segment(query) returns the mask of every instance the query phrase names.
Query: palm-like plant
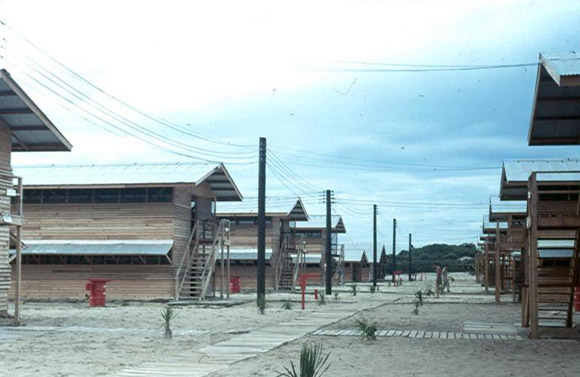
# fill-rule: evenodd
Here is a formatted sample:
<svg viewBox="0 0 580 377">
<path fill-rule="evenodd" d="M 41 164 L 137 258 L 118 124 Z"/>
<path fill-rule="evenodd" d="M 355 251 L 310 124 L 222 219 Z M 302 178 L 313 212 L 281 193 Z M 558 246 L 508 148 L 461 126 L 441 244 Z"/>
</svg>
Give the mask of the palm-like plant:
<svg viewBox="0 0 580 377">
<path fill-rule="evenodd" d="M 327 371 L 330 366 L 328 361 L 330 353 L 324 355 L 322 351 L 322 344 L 303 344 L 301 351 L 299 368 L 298 371 L 292 361 L 290 368 L 286 367 L 284 372 L 279 372 L 277 377 L 320 377 Z"/>
<path fill-rule="evenodd" d="M 163 326 L 164 330 L 164 338 L 167 339 L 172 339 L 171 321 L 177 316 L 177 314 L 172 306 L 168 306 L 163 309 L 162 313 L 162 317 L 164 322 Z"/>
<path fill-rule="evenodd" d="M 357 295 L 357 286 L 356 284 L 352 284 L 351 287 L 352 291 L 352 295 L 355 296 Z"/>
<path fill-rule="evenodd" d="M 289 299 L 287 300 L 283 303 L 281 308 L 287 310 L 291 310 L 292 308 L 292 301 Z"/>
<path fill-rule="evenodd" d="M 375 324 L 370 322 L 366 319 L 362 317 L 355 320 L 355 325 L 360 332 L 361 335 L 364 339 L 369 340 L 376 340 L 376 333 L 377 329 Z"/>
</svg>

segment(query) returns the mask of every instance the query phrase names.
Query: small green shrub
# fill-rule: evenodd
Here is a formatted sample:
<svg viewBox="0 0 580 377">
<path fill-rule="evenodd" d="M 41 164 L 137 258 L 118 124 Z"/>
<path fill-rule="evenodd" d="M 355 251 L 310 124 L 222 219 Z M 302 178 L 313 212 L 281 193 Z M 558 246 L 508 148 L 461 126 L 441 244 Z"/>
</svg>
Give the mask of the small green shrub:
<svg viewBox="0 0 580 377">
<path fill-rule="evenodd" d="M 318 303 L 320 305 L 325 305 L 326 303 L 326 297 L 324 292 L 320 292 L 319 294 L 319 298 Z"/>
<path fill-rule="evenodd" d="M 161 314 L 164 322 L 163 324 L 164 332 L 164 338 L 167 339 L 172 339 L 171 321 L 177 316 L 177 314 L 172 306 L 168 306 L 163 309 L 163 310 Z"/>
<path fill-rule="evenodd" d="M 322 348 L 322 344 L 303 344 L 300 355 L 300 362 L 298 372 L 292 361 L 290 368 L 286 367 L 284 372 L 278 372 L 278 377 L 320 377 L 327 371 L 330 366 L 329 360 L 330 353 L 323 355 Z"/>
<path fill-rule="evenodd" d="M 335 302 L 339 301 L 339 292 L 335 292 L 334 295 L 334 301 L 337 301 Z"/>
<path fill-rule="evenodd" d="M 376 340 L 376 330 L 377 332 L 376 324 L 369 322 L 366 318 L 362 317 L 355 320 L 355 325 L 358 330 L 363 338 L 363 339 L 370 340 Z"/>
<path fill-rule="evenodd" d="M 289 299 L 287 300 L 283 303 L 281 308 L 287 310 L 291 310 L 292 308 L 292 301 Z"/>
<path fill-rule="evenodd" d="M 354 296 L 358 295 L 357 294 L 357 286 L 356 284 L 352 284 L 351 287 L 353 297 Z"/>
<path fill-rule="evenodd" d="M 421 306 L 422 304 L 423 306 L 423 292 L 420 290 L 415 293 L 416 300 L 418 300 Z"/>
</svg>

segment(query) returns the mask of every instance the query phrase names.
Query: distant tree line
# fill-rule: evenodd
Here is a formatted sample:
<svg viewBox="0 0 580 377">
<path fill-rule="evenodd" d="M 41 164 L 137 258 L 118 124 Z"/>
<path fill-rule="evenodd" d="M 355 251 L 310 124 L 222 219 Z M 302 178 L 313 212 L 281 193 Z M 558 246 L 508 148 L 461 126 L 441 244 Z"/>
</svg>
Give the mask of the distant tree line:
<svg viewBox="0 0 580 377">
<path fill-rule="evenodd" d="M 433 266 L 435 262 L 441 265 L 447 265 L 450 272 L 466 272 L 473 271 L 474 267 L 474 259 L 477 249 L 476 244 L 468 243 L 458 245 L 438 244 L 431 244 L 418 248 L 413 248 L 412 253 L 412 268 L 414 273 L 427 272 L 433 272 Z M 408 274 L 409 268 L 409 254 L 408 250 L 403 250 L 397 256 L 396 265 L 396 269 Z M 387 254 L 388 258 L 386 266 L 383 266 L 387 273 L 391 274 L 393 270 L 392 254 Z M 465 261 L 459 259 L 463 257 L 470 257 L 470 259 Z"/>
</svg>

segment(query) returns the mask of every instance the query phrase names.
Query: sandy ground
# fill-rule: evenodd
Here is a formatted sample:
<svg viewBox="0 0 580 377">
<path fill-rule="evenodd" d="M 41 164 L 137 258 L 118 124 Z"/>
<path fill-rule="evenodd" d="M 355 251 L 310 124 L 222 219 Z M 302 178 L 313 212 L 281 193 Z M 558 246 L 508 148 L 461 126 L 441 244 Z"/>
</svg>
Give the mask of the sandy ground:
<svg viewBox="0 0 580 377">
<path fill-rule="evenodd" d="M 35 376 L 59 377 L 70 376 L 102 376 L 150 361 L 162 361 L 172 356 L 193 353 L 204 347 L 265 326 L 288 321 L 320 311 L 354 310 L 359 313 L 327 327 L 349 329 L 354 328 L 354 318 L 363 316 L 376 324 L 379 328 L 434 331 L 463 331 L 465 322 L 477 322 L 513 324 L 520 319 L 520 306 L 512 303 L 494 304 L 492 294 L 486 295 L 470 276 L 460 276 L 452 288 L 452 293 L 440 298 L 426 297 L 418 315 L 412 314 L 415 291 L 427 288 L 428 282 L 418 282 L 398 287 L 382 285 L 379 293 L 371 294 L 369 284 L 358 284 L 358 295 L 353 297 L 349 286 L 338 289 L 338 300 L 327 298 L 327 305 L 317 305 L 309 294 L 306 314 L 299 310 L 299 294 L 270 294 L 266 315 L 259 315 L 251 294 L 232 296 L 231 302 L 239 304 L 230 307 L 216 306 L 207 307 L 187 306 L 177 308 L 178 315 L 173 324 L 175 335 L 171 341 L 163 340 L 161 329 L 162 322 L 160 314 L 164 303 L 113 303 L 105 308 L 88 308 L 85 303 L 26 303 L 23 307 L 25 330 L 15 330 L 0 326 L 0 376 L 12 377 Z M 310 335 L 253 358 L 239 362 L 228 369 L 211 375 L 215 377 L 274 376 L 293 360 L 297 360 L 301 345 L 306 342 L 320 342 L 330 353 L 331 368 L 326 376 L 340 377 L 390 375 L 415 376 L 518 376 L 525 372 L 526 376 L 580 376 L 580 342 L 572 340 L 511 341 L 422 339 L 389 337 L 366 342 L 358 337 L 335 337 Z M 293 310 L 281 310 L 282 302 L 288 299 L 294 301 Z"/>
<path fill-rule="evenodd" d="M 155 360 L 161 361 L 165 358 L 197 350 L 203 347 L 264 326 L 288 321 L 313 311 L 322 311 L 340 309 L 363 308 L 376 304 L 382 295 L 361 294 L 356 297 L 349 297 L 345 294 L 339 294 L 339 300 L 330 299 L 327 305 L 318 305 L 309 294 L 305 313 L 300 311 L 299 294 L 269 294 L 266 315 L 260 315 L 254 302 L 255 294 L 238 295 L 232 296 L 232 303 L 240 304 L 229 307 L 217 306 L 204 307 L 192 306 L 176 307 L 177 315 L 172 326 L 175 333 L 171 341 L 163 340 L 161 312 L 165 304 L 157 303 L 134 303 L 126 304 L 112 303 L 104 308 L 89 308 L 86 303 L 26 303 L 23 307 L 23 322 L 25 326 L 22 331 L 0 326 L 0 377 L 44 376 L 48 377 L 79 376 L 89 377 L 105 375 L 132 366 L 137 366 L 145 362 Z M 281 309 L 282 303 L 289 299 L 293 302 L 292 310 Z M 184 334 L 188 330 L 206 331 L 206 333 Z M 98 331 L 99 327 L 110 331 Z"/>
</svg>

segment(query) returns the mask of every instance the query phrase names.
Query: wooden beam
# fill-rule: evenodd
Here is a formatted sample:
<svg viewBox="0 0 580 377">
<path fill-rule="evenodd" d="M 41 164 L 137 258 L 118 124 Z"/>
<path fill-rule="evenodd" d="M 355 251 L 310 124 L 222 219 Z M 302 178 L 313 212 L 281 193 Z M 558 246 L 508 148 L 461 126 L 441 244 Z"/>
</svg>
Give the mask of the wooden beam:
<svg viewBox="0 0 580 377">
<path fill-rule="evenodd" d="M 530 339 L 538 339 L 539 335 L 539 324 L 538 301 L 537 268 L 538 264 L 537 238 L 538 232 L 538 195 L 537 188 L 536 173 L 532 173 L 529 181 L 530 201 L 528 208 L 530 213 L 531 225 L 530 232 L 529 277 L 529 300 L 530 322 Z"/>
<path fill-rule="evenodd" d="M 561 230 L 566 229 L 575 229 L 580 228 L 580 216 L 565 216 L 560 217 L 536 217 L 537 228 L 542 229 L 557 229 Z M 536 209 L 536 215 L 537 213 L 537 207 Z"/>
<path fill-rule="evenodd" d="M 12 108 L 10 109 L 0 109 L 0 115 L 16 115 L 33 114 L 32 110 L 28 108 Z"/>
</svg>

